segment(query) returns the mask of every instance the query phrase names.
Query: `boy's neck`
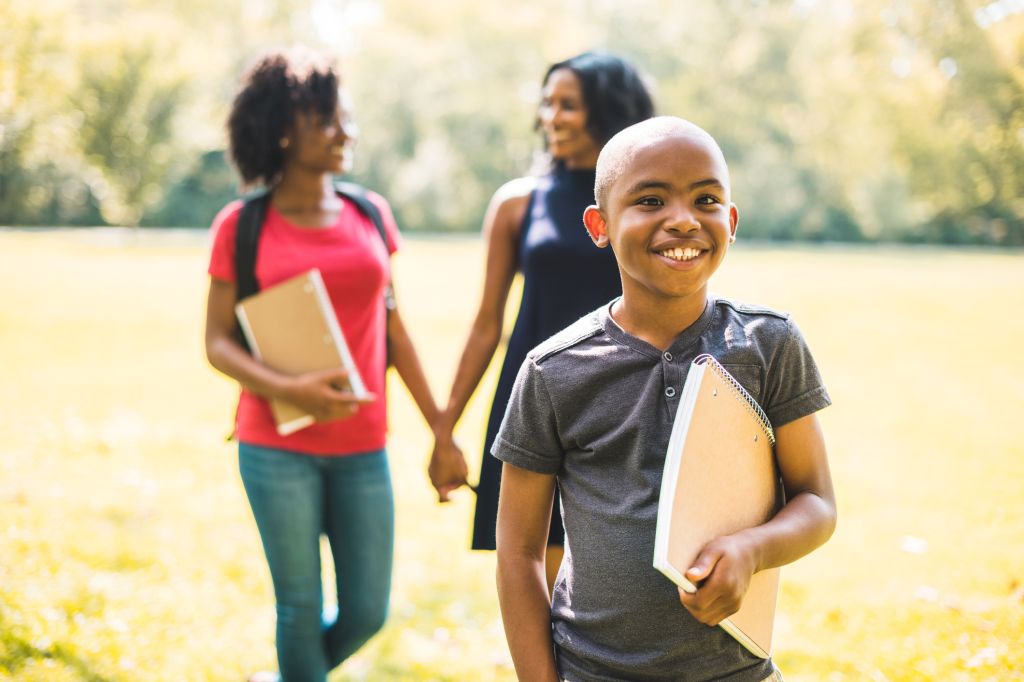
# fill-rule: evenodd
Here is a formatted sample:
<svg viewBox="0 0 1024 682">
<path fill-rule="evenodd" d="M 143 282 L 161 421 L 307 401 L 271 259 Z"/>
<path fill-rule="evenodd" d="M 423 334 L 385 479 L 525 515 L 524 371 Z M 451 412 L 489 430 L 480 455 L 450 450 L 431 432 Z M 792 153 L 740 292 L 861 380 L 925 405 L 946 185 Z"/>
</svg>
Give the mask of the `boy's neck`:
<svg viewBox="0 0 1024 682">
<path fill-rule="evenodd" d="M 679 335 L 701 317 L 707 304 L 707 290 L 706 286 L 688 296 L 659 299 L 646 297 L 630 296 L 625 292 L 620 300 L 615 303 L 610 312 L 613 319 L 622 329 L 631 335 L 642 340 L 663 351 L 668 349 Z"/>
</svg>

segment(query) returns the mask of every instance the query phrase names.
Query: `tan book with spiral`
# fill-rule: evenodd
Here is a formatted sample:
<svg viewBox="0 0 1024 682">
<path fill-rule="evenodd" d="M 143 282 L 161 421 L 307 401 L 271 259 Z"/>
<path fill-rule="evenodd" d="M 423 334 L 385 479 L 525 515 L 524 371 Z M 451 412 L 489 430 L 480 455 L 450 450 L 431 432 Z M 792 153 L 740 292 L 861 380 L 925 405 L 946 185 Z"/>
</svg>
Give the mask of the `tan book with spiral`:
<svg viewBox="0 0 1024 682">
<path fill-rule="evenodd" d="M 365 397 L 367 392 L 344 337 L 319 270 L 315 268 L 270 287 L 237 303 L 235 309 L 240 326 L 254 356 L 271 368 L 290 375 L 297 375 L 312 371 L 340 368 L 347 370 L 352 392 L 358 397 Z M 270 403 L 278 434 L 288 435 L 314 423 L 314 418 L 298 407 L 274 398 Z"/>
<path fill-rule="evenodd" d="M 694 360 L 687 375 L 668 446 L 659 505 L 653 566 L 689 593 L 698 588 L 685 578 L 685 572 L 710 540 L 767 522 L 782 504 L 781 484 L 775 460 L 773 430 L 760 406 L 712 356 L 703 354 Z M 756 656 L 767 658 L 770 654 L 780 569 L 776 568 L 755 573 L 738 611 L 719 625 Z"/>
</svg>

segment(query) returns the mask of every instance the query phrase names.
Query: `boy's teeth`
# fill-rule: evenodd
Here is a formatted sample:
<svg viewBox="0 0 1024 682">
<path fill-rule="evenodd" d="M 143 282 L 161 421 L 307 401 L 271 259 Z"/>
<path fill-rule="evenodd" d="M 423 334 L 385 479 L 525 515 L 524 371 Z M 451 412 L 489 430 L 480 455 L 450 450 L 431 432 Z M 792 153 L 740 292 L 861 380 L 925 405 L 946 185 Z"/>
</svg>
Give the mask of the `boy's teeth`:
<svg viewBox="0 0 1024 682">
<path fill-rule="evenodd" d="M 690 260 L 696 257 L 700 254 L 700 250 L 693 248 L 687 248 L 685 249 L 677 247 L 662 251 L 662 255 L 677 260 Z"/>
</svg>

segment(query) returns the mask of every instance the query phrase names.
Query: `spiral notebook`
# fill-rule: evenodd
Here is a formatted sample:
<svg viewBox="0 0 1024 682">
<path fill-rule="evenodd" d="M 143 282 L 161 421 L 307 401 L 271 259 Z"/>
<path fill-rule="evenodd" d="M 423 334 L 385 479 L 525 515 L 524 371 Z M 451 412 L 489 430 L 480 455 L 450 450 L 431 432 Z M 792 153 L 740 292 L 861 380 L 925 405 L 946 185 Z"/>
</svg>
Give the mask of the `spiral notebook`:
<svg viewBox="0 0 1024 682">
<path fill-rule="evenodd" d="M 254 356 L 271 368 L 290 375 L 296 375 L 311 371 L 338 368 L 347 369 L 352 392 L 359 397 L 365 397 L 367 392 L 344 337 L 319 270 L 315 268 L 239 301 L 235 309 L 240 325 Z M 278 434 L 287 435 L 313 424 L 314 418 L 298 407 L 274 398 L 270 403 Z"/>
<path fill-rule="evenodd" d="M 686 591 L 695 592 L 697 587 L 683 576 L 705 545 L 712 539 L 764 523 L 776 513 L 783 499 L 773 450 L 775 433 L 762 409 L 743 387 L 710 355 L 701 355 L 694 360 L 688 373 L 673 426 L 665 462 L 658 513 L 653 566 Z M 719 625 L 756 656 L 767 658 L 770 652 L 780 569 L 776 568 L 755 573 L 738 612 Z"/>
</svg>

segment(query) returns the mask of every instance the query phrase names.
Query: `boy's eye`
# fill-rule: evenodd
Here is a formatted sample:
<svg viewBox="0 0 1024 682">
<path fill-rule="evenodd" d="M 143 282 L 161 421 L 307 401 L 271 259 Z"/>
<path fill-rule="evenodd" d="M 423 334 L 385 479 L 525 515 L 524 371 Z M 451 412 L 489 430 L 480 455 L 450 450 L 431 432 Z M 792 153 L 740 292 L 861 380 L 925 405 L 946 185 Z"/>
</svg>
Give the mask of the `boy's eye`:
<svg viewBox="0 0 1024 682">
<path fill-rule="evenodd" d="M 703 195 L 697 198 L 696 203 L 700 205 L 709 205 L 718 204 L 722 203 L 720 199 L 713 195 Z"/>
<path fill-rule="evenodd" d="M 646 196 L 639 198 L 636 202 L 637 205 L 652 207 L 662 206 L 664 202 L 663 202 L 661 198 L 654 196 Z"/>
</svg>

